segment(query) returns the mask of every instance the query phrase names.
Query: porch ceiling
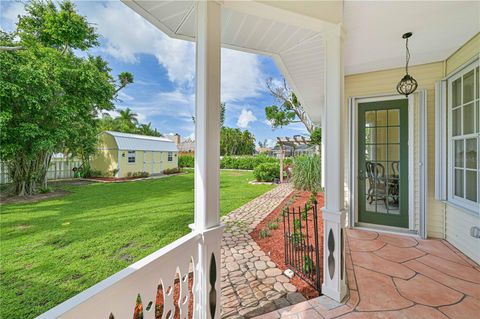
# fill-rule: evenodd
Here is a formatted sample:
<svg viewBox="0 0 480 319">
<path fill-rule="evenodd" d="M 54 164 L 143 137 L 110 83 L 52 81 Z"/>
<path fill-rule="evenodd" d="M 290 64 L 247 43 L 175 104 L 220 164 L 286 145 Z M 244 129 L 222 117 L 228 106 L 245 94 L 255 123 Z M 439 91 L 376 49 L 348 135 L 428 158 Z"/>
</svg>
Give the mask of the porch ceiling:
<svg viewBox="0 0 480 319">
<path fill-rule="evenodd" d="M 277 65 L 301 101 L 313 122 L 320 123 L 322 106 L 324 102 L 324 45 L 322 35 L 322 29 L 333 24 L 295 13 L 285 16 L 286 11 L 269 5 L 255 2 L 223 1 L 222 6 L 222 45 L 225 47 L 253 53 L 269 55 L 273 57 Z M 123 2 L 171 37 L 193 41 L 195 37 L 195 6 L 194 1 L 140 1 L 136 0 Z M 292 19 L 292 14 L 298 18 Z"/>
<path fill-rule="evenodd" d="M 421 64 L 444 60 L 480 30 L 480 1 L 423 1 L 419 2 L 397 1 L 378 2 L 374 4 L 362 1 L 337 1 L 297 2 L 261 1 L 244 1 L 222 0 L 222 46 L 243 51 L 272 56 L 280 70 L 298 97 L 313 122 L 320 125 L 325 93 L 324 85 L 325 69 L 324 31 L 342 21 L 346 32 L 344 48 L 345 55 L 344 60 L 345 74 L 353 74 L 400 67 L 405 64 L 403 33 L 411 31 L 415 34 L 410 42 L 411 65 Z M 195 36 L 195 1 L 175 1 L 121 0 L 127 5 L 171 37 L 193 41 Z"/>
</svg>

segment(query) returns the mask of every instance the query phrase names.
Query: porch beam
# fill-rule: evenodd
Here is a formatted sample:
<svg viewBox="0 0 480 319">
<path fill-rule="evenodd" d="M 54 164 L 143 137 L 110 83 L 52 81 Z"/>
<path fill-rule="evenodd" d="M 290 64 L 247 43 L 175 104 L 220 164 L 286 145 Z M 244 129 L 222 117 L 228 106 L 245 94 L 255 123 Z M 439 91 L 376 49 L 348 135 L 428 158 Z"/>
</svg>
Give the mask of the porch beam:
<svg viewBox="0 0 480 319">
<path fill-rule="evenodd" d="M 219 318 L 221 310 L 221 266 L 220 246 L 222 235 L 222 227 L 220 223 L 219 197 L 220 177 L 220 149 L 219 145 L 220 135 L 220 86 L 221 64 L 221 8 L 219 3 L 215 1 L 196 1 L 196 112 L 195 141 L 196 145 L 195 154 L 195 221 L 193 227 L 202 237 L 198 245 L 198 259 L 195 265 L 196 271 L 194 289 L 195 307 L 193 317 L 202 319 Z"/>
<path fill-rule="evenodd" d="M 322 210 L 324 223 L 324 281 L 322 287 L 322 293 L 339 302 L 343 300 L 347 292 L 346 288 L 344 231 L 345 223 L 344 194 L 344 115 L 344 93 L 343 44 L 343 30 L 340 24 L 325 32 L 326 68 L 325 88 L 326 98 L 324 119 L 322 128 L 324 145 L 325 183 L 325 205 Z"/>
</svg>

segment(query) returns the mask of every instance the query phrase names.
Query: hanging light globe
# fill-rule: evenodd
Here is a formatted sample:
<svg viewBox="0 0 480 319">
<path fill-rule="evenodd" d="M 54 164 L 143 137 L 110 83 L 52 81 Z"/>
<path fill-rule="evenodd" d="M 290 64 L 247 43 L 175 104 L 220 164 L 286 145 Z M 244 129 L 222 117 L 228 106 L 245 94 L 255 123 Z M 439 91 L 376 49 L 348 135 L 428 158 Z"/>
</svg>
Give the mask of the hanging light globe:
<svg viewBox="0 0 480 319">
<path fill-rule="evenodd" d="M 402 38 L 407 40 L 406 41 L 406 72 L 405 76 L 401 79 L 396 88 L 398 93 L 406 96 L 407 97 L 411 94 L 417 89 L 418 85 L 417 81 L 410 75 L 408 73 L 408 66 L 410 58 L 410 54 L 408 46 L 408 40 L 412 35 L 411 31 L 403 35 Z"/>
</svg>

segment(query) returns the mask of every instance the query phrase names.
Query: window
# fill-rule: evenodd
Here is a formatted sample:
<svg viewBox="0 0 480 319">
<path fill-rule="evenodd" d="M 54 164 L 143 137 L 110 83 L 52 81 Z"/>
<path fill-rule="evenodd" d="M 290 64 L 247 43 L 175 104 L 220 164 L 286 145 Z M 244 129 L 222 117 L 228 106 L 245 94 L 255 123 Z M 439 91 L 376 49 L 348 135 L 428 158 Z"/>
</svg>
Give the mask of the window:
<svg viewBox="0 0 480 319">
<path fill-rule="evenodd" d="M 168 152 L 168 161 L 171 162 L 173 161 L 173 152 Z"/>
<path fill-rule="evenodd" d="M 136 159 L 136 151 L 128 151 L 128 163 L 135 163 Z"/>
<path fill-rule="evenodd" d="M 479 74 L 479 63 L 478 60 L 448 79 L 448 115 L 449 119 L 448 144 L 449 154 L 448 163 L 449 173 L 448 177 L 449 183 L 448 195 L 449 200 L 468 209 L 478 212 L 480 200 L 480 167 L 479 163 L 480 137 L 480 110 L 479 85 L 480 81 Z"/>
</svg>

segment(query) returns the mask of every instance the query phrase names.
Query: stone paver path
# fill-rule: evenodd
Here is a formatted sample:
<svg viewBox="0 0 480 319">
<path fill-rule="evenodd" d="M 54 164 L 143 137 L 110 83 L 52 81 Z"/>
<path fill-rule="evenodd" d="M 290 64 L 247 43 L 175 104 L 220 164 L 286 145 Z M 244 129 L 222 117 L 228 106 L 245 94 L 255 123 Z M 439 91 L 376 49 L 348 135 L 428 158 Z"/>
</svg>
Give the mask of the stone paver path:
<svg viewBox="0 0 480 319">
<path fill-rule="evenodd" d="M 222 257 L 222 318 L 248 318 L 266 313 L 304 301 L 306 300 L 300 293 L 296 292 L 296 288 L 282 272 L 260 248 L 251 237 L 249 233 L 289 195 L 294 189 L 288 184 L 283 184 L 270 191 L 258 197 L 221 219 L 225 226 L 221 249 Z"/>
<path fill-rule="evenodd" d="M 397 319 L 457 319 L 479 318 L 480 308 L 480 267 L 444 240 L 424 240 L 408 236 L 393 235 L 361 230 L 347 230 L 346 265 L 349 293 L 349 298 L 345 304 L 339 304 L 325 296 L 323 296 L 263 315 L 256 319 L 274 319 L 281 318 L 298 319 L 302 318 L 315 319 L 330 318 L 353 319 Z"/>
</svg>

